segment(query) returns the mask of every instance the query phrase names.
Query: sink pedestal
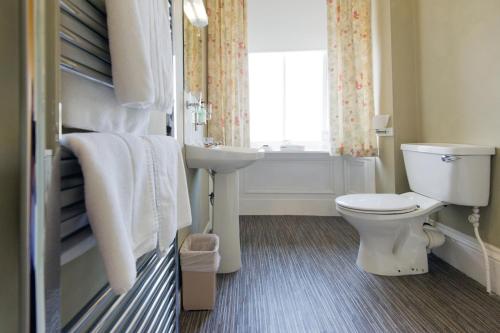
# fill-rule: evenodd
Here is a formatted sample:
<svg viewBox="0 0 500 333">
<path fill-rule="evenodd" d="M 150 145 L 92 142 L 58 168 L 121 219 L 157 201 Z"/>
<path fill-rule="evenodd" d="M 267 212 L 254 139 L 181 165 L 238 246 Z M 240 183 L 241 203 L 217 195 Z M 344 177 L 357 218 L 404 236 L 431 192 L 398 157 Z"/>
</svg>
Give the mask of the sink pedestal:
<svg viewBox="0 0 500 333">
<path fill-rule="evenodd" d="M 241 268 L 240 239 L 239 226 L 239 188 L 238 171 L 229 173 L 216 173 L 214 179 L 214 207 L 213 232 L 219 236 L 219 252 L 221 257 L 219 273 L 229 273 L 237 271 Z"/>
<path fill-rule="evenodd" d="M 223 146 L 207 147 L 190 145 L 186 145 L 186 161 L 189 168 L 203 168 L 211 171 L 214 176 L 214 203 L 213 210 L 214 214 L 213 223 L 213 232 L 219 236 L 219 251 L 221 258 L 219 273 L 229 273 L 237 271 L 241 268 L 241 259 L 239 225 L 239 183 L 237 170 L 247 167 L 260 159 L 264 158 L 264 152 L 254 148 L 231 147 Z"/>
</svg>

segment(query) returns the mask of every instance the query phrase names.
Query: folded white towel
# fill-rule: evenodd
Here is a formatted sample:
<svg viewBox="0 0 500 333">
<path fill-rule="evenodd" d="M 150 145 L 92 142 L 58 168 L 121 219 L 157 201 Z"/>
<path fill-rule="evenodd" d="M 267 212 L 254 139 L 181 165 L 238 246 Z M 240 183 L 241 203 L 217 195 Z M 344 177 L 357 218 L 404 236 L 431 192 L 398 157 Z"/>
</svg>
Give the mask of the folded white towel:
<svg viewBox="0 0 500 333">
<path fill-rule="evenodd" d="M 112 63 L 113 81 L 117 98 L 126 107 L 146 109 L 171 113 L 173 106 L 173 86 L 174 82 L 172 40 L 168 2 L 163 0 L 106 0 L 108 30 Z"/>
<path fill-rule="evenodd" d="M 134 109 L 126 109 L 119 104 L 112 88 L 103 85 L 61 70 L 61 75 L 62 123 L 65 127 L 83 129 L 92 131 L 103 132 L 132 133 L 138 135 L 147 134 L 150 117 L 150 112 Z"/>
<path fill-rule="evenodd" d="M 174 139 L 166 136 L 148 136 L 142 137 L 125 134 L 77 133 L 64 135 L 63 142 L 79 159 L 84 178 L 86 208 L 90 223 L 101 253 L 110 285 L 115 293 L 120 294 L 127 292 L 135 283 L 136 275 L 136 259 L 146 253 L 158 248 L 163 256 L 173 240 L 178 229 L 191 224 L 191 216 L 184 165 L 179 145 Z"/>
<path fill-rule="evenodd" d="M 108 34 L 109 40 L 112 63 L 113 82 L 116 96 L 119 102 L 125 107 L 144 109 L 148 108 L 155 102 L 154 87 L 150 57 L 148 36 L 144 36 L 144 24 L 140 8 L 145 6 L 150 0 L 145 1 L 129 0 L 106 0 Z"/>
</svg>

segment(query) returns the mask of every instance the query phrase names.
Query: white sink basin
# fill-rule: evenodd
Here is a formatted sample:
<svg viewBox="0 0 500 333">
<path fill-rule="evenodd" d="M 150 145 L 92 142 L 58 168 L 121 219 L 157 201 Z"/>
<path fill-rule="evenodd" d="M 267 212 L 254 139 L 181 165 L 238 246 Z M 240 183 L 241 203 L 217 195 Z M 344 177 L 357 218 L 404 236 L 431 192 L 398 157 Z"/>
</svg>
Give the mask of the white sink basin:
<svg viewBox="0 0 500 333">
<path fill-rule="evenodd" d="M 253 148 L 244 148 L 225 146 L 216 146 L 208 148 L 200 146 L 186 145 L 186 162 L 189 168 L 197 168 L 208 169 L 216 172 L 217 173 L 231 173 L 239 169 L 246 167 L 255 162 L 255 161 L 264 157 L 265 153 Z"/>
</svg>

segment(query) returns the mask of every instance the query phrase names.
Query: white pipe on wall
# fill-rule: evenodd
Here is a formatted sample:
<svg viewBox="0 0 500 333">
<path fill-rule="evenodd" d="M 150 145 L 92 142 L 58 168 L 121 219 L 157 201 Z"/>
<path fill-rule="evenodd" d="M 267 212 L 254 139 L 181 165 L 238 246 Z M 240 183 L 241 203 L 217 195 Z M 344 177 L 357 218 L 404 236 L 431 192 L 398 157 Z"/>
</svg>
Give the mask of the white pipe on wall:
<svg viewBox="0 0 500 333">
<path fill-rule="evenodd" d="M 479 243 L 482 250 L 486 277 L 486 285 L 487 291 L 490 295 L 492 293 L 491 289 L 491 285 L 490 268 L 488 255 L 487 250 L 480 236 L 479 231 L 479 222 L 480 216 L 478 207 L 472 208 L 473 214 L 469 215 L 468 220 L 473 226 L 475 235 Z"/>
</svg>

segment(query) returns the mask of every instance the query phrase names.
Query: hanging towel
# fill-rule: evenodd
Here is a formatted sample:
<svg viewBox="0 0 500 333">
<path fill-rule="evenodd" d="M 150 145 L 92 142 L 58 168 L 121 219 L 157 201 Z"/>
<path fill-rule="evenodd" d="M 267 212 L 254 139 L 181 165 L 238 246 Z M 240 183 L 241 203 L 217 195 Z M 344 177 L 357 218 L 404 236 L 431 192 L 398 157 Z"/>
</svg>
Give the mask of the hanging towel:
<svg viewBox="0 0 500 333">
<path fill-rule="evenodd" d="M 157 197 L 155 201 L 157 206 L 157 210 L 160 214 L 159 219 L 164 222 L 160 224 L 166 227 L 160 229 L 159 246 L 160 250 L 166 250 L 175 236 L 176 231 L 191 224 L 191 214 L 189 198 L 184 165 L 181 152 L 178 144 L 173 138 L 161 135 L 151 135 L 143 137 L 149 144 L 151 157 L 153 174 L 155 178 L 153 183 L 157 185 L 165 184 L 165 180 L 169 186 L 158 186 L 156 193 Z"/>
<path fill-rule="evenodd" d="M 99 132 L 132 133 L 138 135 L 142 135 L 147 133 L 151 114 L 138 109 L 128 109 L 119 104 L 112 88 L 103 85 L 61 70 L 61 78 L 62 82 L 61 87 L 62 123 L 65 127 L 82 129 Z"/>
<path fill-rule="evenodd" d="M 150 53 L 147 47 L 149 36 L 144 36 L 140 7 L 144 7 L 149 0 L 142 1 L 132 0 L 106 0 L 107 21 L 109 42 L 112 64 L 113 83 L 117 100 L 125 107 L 143 109 L 147 109 L 153 104 L 155 99 L 154 92 L 154 84 L 152 78 L 152 70 L 150 60 Z"/>
<path fill-rule="evenodd" d="M 115 293 L 122 294 L 130 290 L 136 280 L 136 260 L 141 256 L 157 248 L 161 255 L 165 255 L 178 229 L 191 224 L 191 214 L 184 165 L 179 145 L 174 139 L 166 136 L 136 136 L 127 134 L 76 133 L 63 136 L 63 144 L 73 151 L 80 163 L 84 177 L 85 199 L 87 214 L 101 253 L 109 283 Z"/>
<path fill-rule="evenodd" d="M 106 0 L 108 30 L 112 63 L 113 82 L 118 101 L 125 107 L 153 110 L 171 113 L 173 108 L 173 87 L 174 83 L 171 27 L 168 2 L 164 0 Z"/>
</svg>

